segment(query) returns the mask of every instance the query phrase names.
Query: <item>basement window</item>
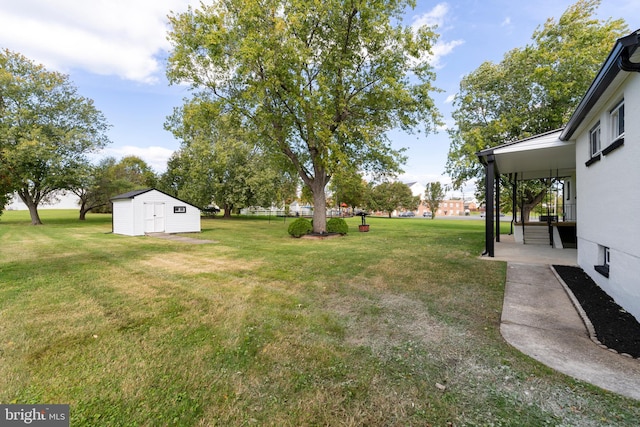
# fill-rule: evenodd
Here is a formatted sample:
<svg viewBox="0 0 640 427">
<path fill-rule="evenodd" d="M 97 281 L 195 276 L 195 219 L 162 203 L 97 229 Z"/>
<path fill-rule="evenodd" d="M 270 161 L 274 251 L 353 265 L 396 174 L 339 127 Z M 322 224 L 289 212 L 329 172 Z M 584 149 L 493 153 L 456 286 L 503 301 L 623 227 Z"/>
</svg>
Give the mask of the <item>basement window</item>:
<svg viewBox="0 0 640 427">
<path fill-rule="evenodd" d="M 609 278 L 610 255 L 610 251 L 609 247 L 599 246 L 600 259 L 603 264 L 594 266 L 595 270 L 602 275 L 607 278 Z"/>
</svg>

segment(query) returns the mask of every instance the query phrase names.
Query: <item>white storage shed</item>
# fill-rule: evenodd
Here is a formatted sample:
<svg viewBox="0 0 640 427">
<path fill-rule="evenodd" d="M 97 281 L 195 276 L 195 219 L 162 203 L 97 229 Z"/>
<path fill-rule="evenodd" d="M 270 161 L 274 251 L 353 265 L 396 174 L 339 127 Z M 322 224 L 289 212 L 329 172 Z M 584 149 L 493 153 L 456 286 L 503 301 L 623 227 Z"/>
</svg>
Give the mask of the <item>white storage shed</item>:
<svg viewBox="0 0 640 427">
<path fill-rule="evenodd" d="M 200 216 L 200 209 L 192 205 L 153 188 L 148 188 L 129 192 L 113 197 L 111 201 L 113 205 L 112 228 L 113 233 L 134 236 L 143 235 L 147 233 L 184 233 L 201 231 Z"/>
</svg>

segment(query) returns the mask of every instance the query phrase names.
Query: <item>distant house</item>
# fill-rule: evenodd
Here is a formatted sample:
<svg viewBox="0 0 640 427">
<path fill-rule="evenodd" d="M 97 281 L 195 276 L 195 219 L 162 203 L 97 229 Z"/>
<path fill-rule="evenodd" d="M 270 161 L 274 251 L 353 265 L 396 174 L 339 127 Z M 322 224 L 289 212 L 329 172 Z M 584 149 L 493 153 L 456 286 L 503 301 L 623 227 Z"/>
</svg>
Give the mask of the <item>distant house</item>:
<svg viewBox="0 0 640 427">
<path fill-rule="evenodd" d="M 553 177 L 563 181 L 564 218 L 546 218 L 552 232 L 547 241 L 557 247 L 563 247 L 563 240 L 572 238 L 568 230 L 573 230 L 577 252 L 577 260 L 582 269 L 623 308 L 640 320 L 640 219 L 640 100 L 640 29 L 618 40 L 594 80 L 567 124 L 564 128 L 523 140 L 480 151 L 478 155 L 486 170 L 486 189 L 487 211 L 493 212 L 499 192 L 499 176 L 507 177 L 516 186 L 522 180 Z M 489 256 L 494 256 L 494 240 L 500 236 L 493 230 L 499 230 L 499 218 L 489 214 L 486 219 L 486 251 Z M 526 243 L 527 233 L 536 228 L 533 224 L 523 224 L 523 242 Z M 621 205 L 621 198 L 628 201 Z"/>
<path fill-rule="evenodd" d="M 134 236 L 143 235 L 147 233 L 184 233 L 201 231 L 200 216 L 200 209 L 192 205 L 153 188 L 132 191 L 116 196 L 111 199 L 113 210 L 112 229 L 113 233 Z"/>
</svg>

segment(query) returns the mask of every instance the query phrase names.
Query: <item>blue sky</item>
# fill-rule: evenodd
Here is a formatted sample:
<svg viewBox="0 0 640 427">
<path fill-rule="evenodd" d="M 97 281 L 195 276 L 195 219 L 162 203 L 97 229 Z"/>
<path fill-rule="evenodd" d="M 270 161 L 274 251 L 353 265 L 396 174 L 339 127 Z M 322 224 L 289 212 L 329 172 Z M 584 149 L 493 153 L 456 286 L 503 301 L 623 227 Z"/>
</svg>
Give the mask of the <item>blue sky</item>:
<svg viewBox="0 0 640 427">
<path fill-rule="evenodd" d="M 165 120 L 190 92 L 184 87 L 168 86 L 164 73 L 165 60 L 169 46 L 166 40 L 167 13 L 185 11 L 189 4 L 199 6 L 200 0 L 0 0 L 0 46 L 22 54 L 50 69 L 67 73 L 81 95 L 92 99 L 112 126 L 108 134 L 112 142 L 100 155 L 119 157 L 132 154 L 141 157 L 158 172 L 164 171 L 168 156 L 179 147 L 179 142 L 163 128 Z M 420 23 L 437 24 L 440 38 L 434 49 L 433 65 L 437 75 L 435 85 L 444 91 L 432 95 L 448 126 L 453 125 L 450 115 L 452 98 L 458 90 L 460 79 L 477 68 L 484 61 L 499 62 L 508 50 L 530 43 L 532 32 L 550 17 L 558 18 L 574 1 L 560 0 L 515 1 L 511 0 L 489 0 L 431 1 L 417 0 L 418 6 L 406 15 L 406 24 Z M 396 131 L 389 133 L 395 147 L 407 147 L 409 159 L 400 178 L 404 182 L 417 181 L 423 184 L 437 180 L 447 184 L 449 178 L 443 174 L 449 145 L 448 134 L 444 130 L 434 135 L 406 135 Z M 602 0 L 597 15 L 600 19 L 625 18 L 630 30 L 640 29 L 640 0 Z"/>
</svg>

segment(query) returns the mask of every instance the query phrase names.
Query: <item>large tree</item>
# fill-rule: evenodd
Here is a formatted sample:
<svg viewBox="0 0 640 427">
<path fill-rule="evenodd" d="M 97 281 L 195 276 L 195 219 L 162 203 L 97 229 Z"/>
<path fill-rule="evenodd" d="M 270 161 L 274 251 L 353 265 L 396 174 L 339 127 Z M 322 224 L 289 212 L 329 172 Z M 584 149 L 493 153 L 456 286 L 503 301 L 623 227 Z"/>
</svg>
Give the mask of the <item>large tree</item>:
<svg viewBox="0 0 640 427">
<path fill-rule="evenodd" d="M 220 99 L 230 111 L 239 112 L 260 137 L 259 141 L 270 153 L 275 149 L 284 154 L 314 195 L 314 232 L 326 232 L 326 206 L 325 187 L 337 169 L 347 162 L 362 171 L 397 171 L 403 156 L 392 147 L 384 132 L 399 127 L 410 131 L 423 123 L 425 131 L 430 131 L 439 118 L 430 95 L 434 75 L 428 61 L 436 36 L 430 27 L 410 28 L 401 24 L 405 9 L 415 5 L 415 0 L 265 0 L 257 2 L 244 0 L 220 0 L 171 17 L 169 39 L 173 46 L 169 59 L 167 75 L 171 83 L 185 82 Z"/>
<path fill-rule="evenodd" d="M 462 79 L 459 92 L 455 97 L 453 117 L 457 125 L 450 131 L 451 143 L 446 170 L 453 180 L 454 187 L 459 188 L 465 181 L 476 179 L 480 190 L 483 171 L 475 153 L 480 150 L 560 128 L 566 123 L 590 84 L 616 39 L 626 33 L 627 29 L 623 20 L 597 20 L 594 16 L 600 0 L 580 0 L 566 10 L 558 20 L 551 18 L 534 32 L 531 45 L 507 52 L 500 63 L 485 62 L 476 70 Z M 543 198 L 550 182 L 535 182 L 528 185 L 526 190 L 520 193 L 526 198 L 517 203 L 525 206 L 525 220 L 530 209 Z M 512 196 L 507 192 L 502 199 L 506 201 Z"/>
<path fill-rule="evenodd" d="M 21 55 L 7 50 L 1 50 L 0 58 L 0 178 L 9 183 L 29 209 L 33 225 L 41 224 L 37 206 L 52 200 L 60 190 L 70 189 L 83 169 L 88 163 L 87 154 L 105 146 L 108 142 L 105 132 L 108 126 L 102 114 L 94 106 L 92 101 L 79 95 L 67 76 L 56 72 L 51 72 Z"/>
</svg>

